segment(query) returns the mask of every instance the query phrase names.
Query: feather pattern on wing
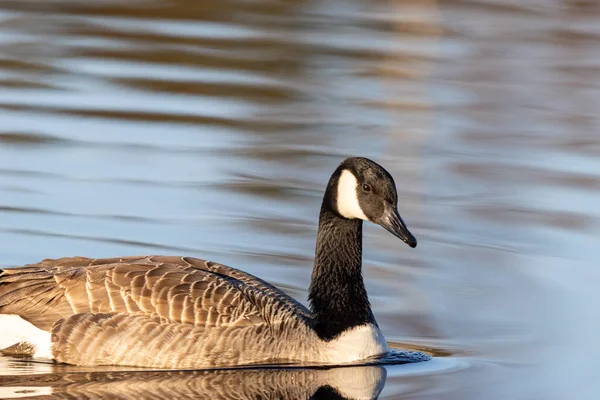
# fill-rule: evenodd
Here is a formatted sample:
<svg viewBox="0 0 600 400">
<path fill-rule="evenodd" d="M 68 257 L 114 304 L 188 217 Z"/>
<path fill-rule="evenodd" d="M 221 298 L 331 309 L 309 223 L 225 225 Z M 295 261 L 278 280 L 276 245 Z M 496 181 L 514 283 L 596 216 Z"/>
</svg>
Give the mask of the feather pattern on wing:
<svg viewBox="0 0 600 400">
<path fill-rule="evenodd" d="M 58 361 L 84 365 L 98 365 L 113 364 L 179 368 L 281 361 L 290 357 L 286 353 L 308 347 L 313 339 L 309 310 L 269 284 L 249 274 L 217 263 L 186 257 L 149 256 L 111 259 L 68 258 L 49 260 L 15 269 L 6 269 L 0 276 L 0 313 L 17 314 L 41 329 L 52 331 L 53 353 Z"/>
</svg>

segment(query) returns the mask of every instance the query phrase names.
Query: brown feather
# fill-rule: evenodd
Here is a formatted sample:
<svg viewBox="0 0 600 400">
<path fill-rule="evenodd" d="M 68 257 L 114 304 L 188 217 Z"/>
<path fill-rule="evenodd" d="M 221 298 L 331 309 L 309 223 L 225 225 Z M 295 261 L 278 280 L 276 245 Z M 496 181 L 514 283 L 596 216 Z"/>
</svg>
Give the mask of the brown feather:
<svg viewBox="0 0 600 400">
<path fill-rule="evenodd" d="M 56 359 L 63 362 L 88 365 L 113 364 L 179 368 L 220 365 L 231 365 L 263 359 L 273 359 L 273 352 L 269 345 L 273 339 L 262 333 L 266 327 L 288 323 L 300 324 L 308 330 L 310 325 L 309 311 L 295 301 L 272 286 L 251 275 L 229 267 L 193 258 L 149 256 L 103 259 L 91 259 L 80 257 L 45 260 L 38 264 L 3 271 L 0 275 L 0 313 L 19 315 L 43 330 L 52 331 L 53 351 Z M 258 331 L 259 338 L 249 345 L 243 341 L 252 336 Z"/>
</svg>

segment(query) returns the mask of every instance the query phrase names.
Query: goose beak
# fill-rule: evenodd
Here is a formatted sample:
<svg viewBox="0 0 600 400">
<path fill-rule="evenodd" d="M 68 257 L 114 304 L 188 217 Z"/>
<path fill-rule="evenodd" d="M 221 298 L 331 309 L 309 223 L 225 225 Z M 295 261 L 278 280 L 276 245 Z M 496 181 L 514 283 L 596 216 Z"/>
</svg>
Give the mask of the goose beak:
<svg viewBox="0 0 600 400">
<path fill-rule="evenodd" d="M 413 248 L 417 247 L 417 240 L 410 232 L 395 207 L 388 203 L 386 203 L 384 212 L 382 216 L 373 222 L 378 224 Z"/>
</svg>

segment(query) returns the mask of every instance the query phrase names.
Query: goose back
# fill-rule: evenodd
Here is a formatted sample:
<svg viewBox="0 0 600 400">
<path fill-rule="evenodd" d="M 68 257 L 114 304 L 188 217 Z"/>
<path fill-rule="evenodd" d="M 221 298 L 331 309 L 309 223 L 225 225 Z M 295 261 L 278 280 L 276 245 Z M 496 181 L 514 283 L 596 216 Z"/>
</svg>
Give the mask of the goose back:
<svg viewBox="0 0 600 400">
<path fill-rule="evenodd" d="M 58 361 L 83 365 L 100 365 L 113 364 L 179 368 L 271 362 L 289 358 L 289 354 L 303 354 L 302 348 L 312 341 L 310 313 L 305 307 L 271 285 L 250 274 L 216 263 L 189 257 L 148 256 L 111 259 L 67 258 L 47 260 L 20 268 L 4 270 L 0 276 L 0 314 L 17 314 L 40 329 L 52 332 L 52 352 Z"/>
</svg>

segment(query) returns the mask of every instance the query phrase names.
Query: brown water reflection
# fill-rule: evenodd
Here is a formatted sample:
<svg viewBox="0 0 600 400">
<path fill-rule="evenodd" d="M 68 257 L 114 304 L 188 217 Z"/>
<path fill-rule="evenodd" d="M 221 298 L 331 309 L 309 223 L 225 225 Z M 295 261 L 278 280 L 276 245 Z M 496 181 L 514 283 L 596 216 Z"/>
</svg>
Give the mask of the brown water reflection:
<svg viewBox="0 0 600 400">
<path fill-rule="evenodd" d="M 321 366 L 304 367 L 286 366 L 271 367 L 189 371 L 147 370 L 123 367 L 80 367 L 5 358 L 0 358 L 0 368 L 19 374 L 0 375 L 0 398 L 16 398 L 25 397 L 35 399 L 57 398 L 74 399 L 128 399 L 133 398 L 156 399 L 185 399 L 189 398 L 214 399 L 307 399 L 313 400 L 350 399 L 370 400 L 378 398 L 385 384 L 390 365 L 381 365 L 379 360 L 373 361 L 368 365 L 330 368 Z M 403 364 L 402 372 L 395 377 L 395 395 L 407 395 L 431 386 L 431 379 L 437 374 L 450 374 L 466 369 L 466 363 L 439 359 L 423 363 Z M 408 356 L 397 353 L 383 361 L 401 364 L 416 359 L 417 355 Z"/>
<path fill-rule="evenodd" d="M 600 3 L 593 1 L 548 0 L 282 1 L 162 1 L 111 2 L 0 0 L 0 266 L 19 265 L 49 257 L 80 255 L 96 257 L 146 253 L 183 254 L 216 260 L 258 274 L 302 300 L 306 298 L 320 197 L 330 172 L 347 154 L 376 158 L 392 172 L 400 189 L 400 210 L 421 243 L 414 252 L 400 247 L 380 229 L 366 227 L 364 275 L 378 320 L 388 340 L 419 348 L 435 348 L 470 366 L 453 372 L 433 370 L 411 379 L 401 367 L 387 368 L 387 383 L 380 398 L 570 399 L 575 386 L 578 398 L 595 398 L 598 347 L 596 250 L 600 244 L 597 206 L 600 172 Z M 16 374 L 9 367 L 0 374 Z"/>
<path fill-rule="evenodd" d="M 0 377 L 0 397 L 7 398 L 29 397 L 35 399 L 134 399 L 280 399 L 301 400 L 312 399 L 316 400 L 335 399 L 376 399 L 385 383 L 386 377 L 386 369 L 378 366 L 367 366 L 330 369 L 292 369 L 228 370 L 200 371 L 94 371 L 87 372 L 71 371 L 38 375 Z"/>
</svg>

